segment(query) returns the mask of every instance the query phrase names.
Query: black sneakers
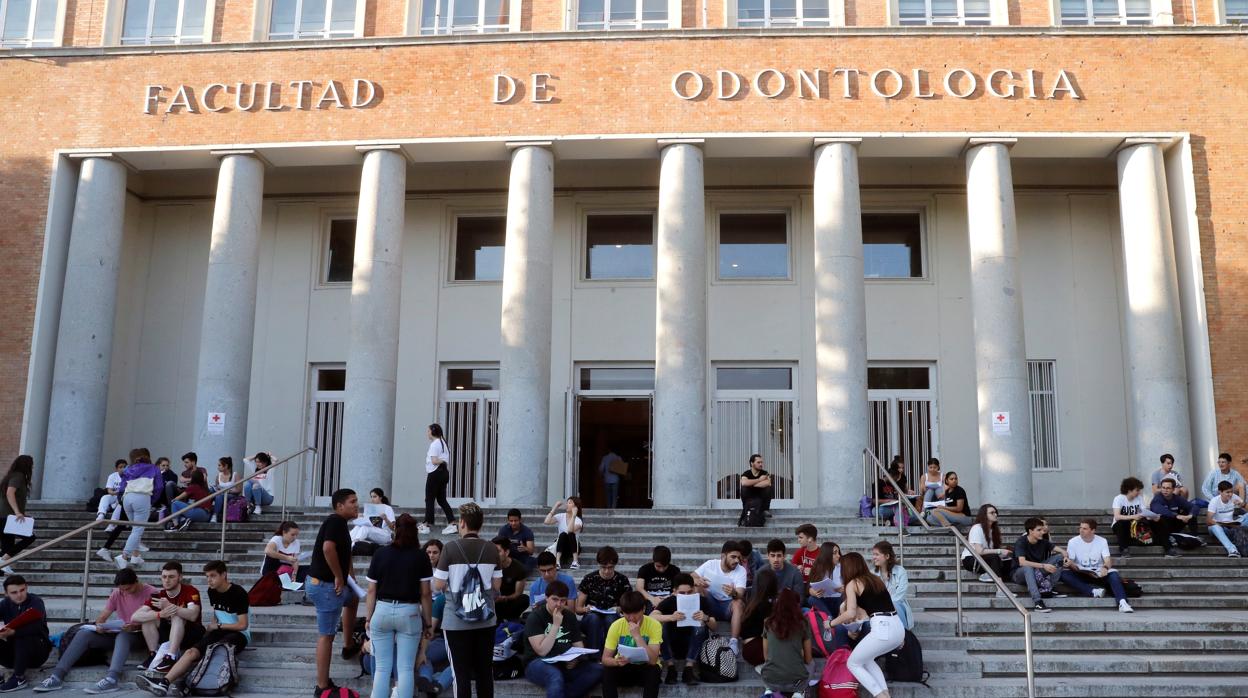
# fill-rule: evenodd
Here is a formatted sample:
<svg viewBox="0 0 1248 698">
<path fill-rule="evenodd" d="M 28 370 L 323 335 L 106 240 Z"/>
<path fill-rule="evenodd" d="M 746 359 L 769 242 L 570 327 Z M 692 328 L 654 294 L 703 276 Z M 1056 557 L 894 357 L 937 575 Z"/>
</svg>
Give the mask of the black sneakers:
<svg viewBox="0 0 1248 698">
<path fill-rule="evenodd" d="M 1052 611 L 1045 604 L 1043 600 L 1037 600 L 1033 608 L 1033 611 L 1039 613 L 1048 613 Z"/>
<path fill-rule="evenodd" d="M 686 665 L 682 674 L 683 683 L 690 686 L 698 685 L 699 679 L 696 667 L 690 665 Z"/>
<path fill-rule="evenodd" d="M 677 670 L 674 664 L 667 666 L 665 676 L 664 683 L 668 685 L 674 685 L 678 683 Z"/>
<path fill-rule="evenodd" d="M 29 684 L 25 677 L 14 674 L 2 683 L 0 683 L 0 693 L 15 692 L 27 688 Z"/>
</svg>

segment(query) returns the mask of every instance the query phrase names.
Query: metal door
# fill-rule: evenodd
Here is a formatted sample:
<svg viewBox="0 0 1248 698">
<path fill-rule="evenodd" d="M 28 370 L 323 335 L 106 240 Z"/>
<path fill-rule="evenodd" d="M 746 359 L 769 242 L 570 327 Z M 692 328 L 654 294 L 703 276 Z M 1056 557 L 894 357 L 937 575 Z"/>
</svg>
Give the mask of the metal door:
<svg viewBox="0 0 1248 698">
<path fill-rule="evenodd" d="M 493 502 L 496 492 L 499 402 L 495 397 L 466 397 L 456 394 L 446 397 L 444 429 L 450 454 L 448 500 Z"/>
<path fill-rule="evenodd" d="M 713 501 L 729 506 L 739 506 L 739 476 L 748 466 L 750 454 L 757 453 L 763 456 L 766 469 L 773 475 L 774 501 L 794 500 L 796 496 L 796 401 L 789 397 L 716 398 L 712 416 Z"/>
</svg>

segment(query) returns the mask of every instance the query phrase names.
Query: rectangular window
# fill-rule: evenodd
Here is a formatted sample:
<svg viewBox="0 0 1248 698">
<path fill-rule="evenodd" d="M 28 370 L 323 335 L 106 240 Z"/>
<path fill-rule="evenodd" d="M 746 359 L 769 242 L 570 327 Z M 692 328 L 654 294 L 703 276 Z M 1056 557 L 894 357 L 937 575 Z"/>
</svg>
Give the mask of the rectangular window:
<svg viewBox="0 0 1248 698">
<path fill-rule="evenodd" d="M 868 390 L 927 390 L 931 388 L 930 377 L 930 368 L 926 366 L 868 366 Z"/>
<path fill-rule="evenodd" d="M 490 391 L 499 389 L 499 368 L 448 368 L 446 389 L 454 391 L 470 390 L 475 391 Z"/>
<path fill-rule="evenodd" d="M 922 278 L 924 274 L 921 241 L 922 237 L 921 214 L 917 212 L 901 213 L 863 213 L 862 218 L 862 228 L 864 251 L 864 273 L 866 278 Z"/>
<path fill-rule="evenodd" d="M 121 41 L 122 45 L 163 45 L 204 42 L 206 0 L 127 0 L 124 11 Z"/>
<path fill-rule="evenodd" d="M 269 40 L 276 40 L 345 38 L 355 36 L 356 0 L 272 0 L 269 27 Z"/>
<path fill-rule="evenodd" d="M 53 46 L 55 38 L 55 24 L 57 12 L 57 0 L 0 0 L 0 47 L 28 47 Z"/>
<path fill-rule="evenodd" d="M 654 216 L 648 214 L 591 214 L 586 216 L 586 241 L 585 278 L 594 280 L 615 279 L 654 279 Z"/>
<path fill-rule="evenodd" d="M 1248 23 L 1248 0 L 1225 0 L 1225 19 L 1228 24 L 1241 24 Z"/>
<path fill-rule="evenodd" d="M 1061 24 L 1066 25 L 1152 25 L 1151 0 L 1061 0 Z"/>
<path fill-rule="evenodd" d="M 789 279 L 788 215 L 784 213 L 725 213 L 719 215 L 719 270 L 719 279 Z"/>
<path fill-rule="evenodd" d="M 510 0 L 422 0 L 421 28 L 420 33 L 426 35 L 507 32 L 510 28 Z"/>
<path fill-rule="evenodd" d="M 716 367 L 716 390 L 792 390 L 792 369 L 787 367 Z"/>
<path fill-rule="evenodd" d="M 329 284 L 340 283 L 351 283 L 353 275 L 353 266 L 356 229 L 356 220 L 351 218 L 331 219 L 329 226 L 325 256 L 325 264 L 323 278 L 323 283 Z"/>
<path fill-rule="evenodd" d="M 332 392 L 345 390 L 346 373 L 346 368 L 320 368 L 316 370 L 316 390 L 324 392 L 328 391 Z"/>
<path fill-rule="evenodd" d="M 454 268 L 453 281 L 501 281 L 503 272 L 506 220 L 504 216 L 461 216 L 455 222 Z"/>
<path fill-rule="evenodd" d="M 666 28 L 668 24 L 668 9 L 667 0 L 579 0 L 577 7 L 577 30 L 630 30 L 654 28 Z"/>
<path fill-rule="evenodd" d="M 829 12 L 829 0 L 737 0 L 737 27 L 742 28 L 797 27 L 831 27 Z"/>
<path fill-rule="evenodd" d="M 619 390 L 650 391 L 654 389 L 654 369 L 650 367 L 597 367 L 597 368 L 580 368 L 580 390 Z"/>
<path fill-rule="evenodd" d="M 900 0 L 898 7 L 898 23 L 903 26 L 945 26 L 949 25 L 972 26 L 985 26 L 991 24 L 989 0 Z"/>
<path fill-rule="evenodd" d="M 1060 470 L 1060 444 L 1058 426 L 1058 415 L 1055 396 L 1055 360 L 1027 360 L 1030 406 L 1030 415 L 1033 445 L 1033 470 Z"/>
</svg>

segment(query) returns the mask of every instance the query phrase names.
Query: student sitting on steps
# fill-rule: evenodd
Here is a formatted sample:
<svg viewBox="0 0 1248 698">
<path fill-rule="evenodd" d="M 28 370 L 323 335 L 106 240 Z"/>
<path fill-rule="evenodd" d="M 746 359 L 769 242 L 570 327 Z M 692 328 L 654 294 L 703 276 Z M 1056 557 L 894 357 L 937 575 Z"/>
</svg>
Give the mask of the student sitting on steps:
<svg viewBox="0 0 1248 698">
<path fill-rule="evenodd" d="M 1237 530 L 1248 524 L 1248 513 L 1236 517 L 1236 512 L 1244 508 L 1244 500 L 1234 493 L 1232 484 L 1227 481 L 1223 481 L 1218 484 L 1218 495 L 1208 504 L 1207 521 L 1210 532 L 1225 548 L 1230 558 L 1239 558 L 1240 554 L 1230 537 L 1229 533 Z"/>
<path fill-rule="evenodd" d="M 580 582 L 574 611 L 582 616 L 580 626 L 587 647 L 601 650 L 610 623 L 619 616 L 619 606 L 621 597 L 631 589 L 628 579 L 617 570 L 619 555 L 612 546 L 604 546 L 598 550 L 596 557 L 599 569 L 586 575 Z"/>
<path fill-rule="evenodd" d="M 602 689 L 603 698 L 618 698 L 618 686 L 642 686 L 644 698 L 658 698 L 661 677 L 660 660 L 663 629 L 659 621 L 645 615 L 645 600 L 642 594 L 636 591 L 629 591 L 622 595 L 619 606 L 621 616 L 613 622 L 608 630 L 601 661 L 604 667 Z M 626 653 L 625 647 L 637 653 L 637 657 Z"/>
<path fill-rule="evenodd" d="M 1136 477 L 1127 477 L 1120 483 L 1120 494 L 1115 497 L 1112 503 L 1112 514 L 1113 518 L 1112 529 L 1117 541 L 1117 556 L 1121 559 L 1129 558 L 1129 546 L 1139 543 L 1132 533 L 1132 529 L 1142 527 L 1151 532 L 1151 522 L 1159 517 L 1150 510 L 1142 495 L 1144 484 Z"/>
<path fill-rule="evenodd" d="M 741 655 L 740 638 L 746 588 L 746 570 L 741 563 L 741 547 L 737 541 L 729 541 L 723 544 L 719 558 L 706 561 L 693 574 L 695 585 L 701 594 L 709 598 L 711 610 L 711 615 L 720 621 L 730 621 L 731 633 L 730 646 L 737 656 Z"/>
<path fill-rule="evenodd" d="M 709 634 L 715 630 L 717 623 L 711 614 L 707 597 L 698 594 L 699 608 L 690 619 L 699 622 L 698 627 L 679 625 L 680 621 L 691 620 L 677 610 L 678 595 L 697 595 L 692 575 L 681 573 L 674 580 L 673 594 L 662 599 L 650 616 L 663 624 L 663 640 L 661 648 L 661 655 L 667 668 L 665 682 L 668 686 L 677 683 L 677 667 L 681 668 L 680 680 L 687 685 L 696 685 L 698 681 L 696 665 L 699 651 Z"/>
<path fill-rule="evenodd" d="M 1026 533 L 1017 540 L 1013 549 L 1018 565 L 1013 571 L 1012 580 L 1015 584 L 1025 585 L 1033 602 L 1035 612 L 1047 613 L 1051 610 L 1045 604 L 1042 597 L 1044 592 L 1037 577 L 1037 571 L 1046 577 L 1048 590 L 1053 588 L 1060 579 L 1064 556 L 1046 537 L 1047 528 L 1043 519 L 1033 517 L 1025 520 Z"/>
<path fill-rule="evenodd" d="M 1126 593 L 1120 576 L 1113 566 L 1107 541 L 1095 533 L 1097 525 L 1095 519 L 1085 518 L 1080 522 L 1079 535 L 1071 538 L 1066 547 L 1067 554 L 1060 580 L 1083 596 L 1102 597 L 1106 585 L 1110 588 L 1122 613 L 1132 613 L 1133 609 L 1127 601 Z"/>
<path fill-rule="evenodd" d="M 151 671 L 164 673 L 170 670 L 181 653 L 183 646 L 196 645 L 206 632 L 201 622 L 202 604 L 200 594 L 193 586 L 183 583 L 183 567 L 178 561 L 168 561 L 161 569 L 161 588 L 151 599 L 149 604 L 137 610 L 132 617 L 133 622 L 140 624 L 148 648 L 159 647 L 161 641 L 167 641 L 169 649 L 158 664 L 152 665 L 157 653 L 151 651 L 143 667 Z"/>
<path fill-rule="evenodd" d="M 0 602 L 0 623 L 6 626 L 0 633 L 0 666 L 11 669 L 11 674 L 0 686 L 0 693 L 14 692 L 26 688 L 28 684 L 25 674 L 28 669 L 37 669 L 46 661 L 52 650 L 44 602 L 39 596 L 29 592 L 26 580 L 21 575 L 9 575 L 3 581 L 4 597 Z M 17 627 L 7 627 L 24 614 L 28 620 Z"/>
</svg>

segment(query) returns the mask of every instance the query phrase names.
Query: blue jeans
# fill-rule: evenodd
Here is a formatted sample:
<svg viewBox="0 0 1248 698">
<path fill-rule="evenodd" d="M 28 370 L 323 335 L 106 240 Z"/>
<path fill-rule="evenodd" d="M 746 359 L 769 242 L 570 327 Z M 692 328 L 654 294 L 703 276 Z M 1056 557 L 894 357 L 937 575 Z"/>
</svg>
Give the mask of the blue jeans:
<svg viewBox="0 0 1248 698">
<path fill-rule="evenodd" d="M 209 521 L 210 515 L 206 510 L 200 507 L 196 507 L 192 508 L 188 502 L 184 501 L 174 501 L 172 505 L 172 511 L 175 515 L 179 515 L 194 522 L 199 522 L 201 523 Z"/>
<path fill-rule="evenodd" d="M 314 584 L 314 578 L 309 576 L 305 588 L 305 595 L 313 604 L 317 612 L 317 620 L 318 634 L 322 636 L 333 636 L 337 634 L 337 628 L 344 606 L 355 601 L 354 594 L 348 585 L 344 585 L 340 593 L 335 594 L 332 580 L 319 580 Z M 414 664 L 414 654 L 412 659 Z"/>
<path fill-rule="evenodd" d="M 262 487 L 254 486 L 254 481 L 248 481 L 244 486 L 244 497 L 246 501 L 257 506 L 270 506 L 274 500 L 273 495 L 266 489 Z"/>
<path fill-rule="evenodd" d="M 131 521 L 142 522 L 148 522 L 152 507 L 150 494 L 142 493 L 125 493 L 122 498 L 122 505 L 124 511 Z M 139 556 L 139 547 L 145 526 L 132 526 L 131 530 L 124 547 L 124 553 L 128 556 Z"/>
<path fill-rule="evenodd" d="M 567 663 L 549 664 L 539 659 L 532 660 L 526 667 L 524 674 L 526 679 L 532 683 L 545 689 L 547 698 L 582 698 L 588 695 L 593 688 L 601 682 L 603 671 L 602 662 L 593 655 L 587 655 L 573 668 L 567 670 Z"/>
<path fill-rule="evenodd" d="M 1230 539 L 1225 527 L 1220 525 L 1215 524 L 1209 527 L 1210 533 L 1221 543 L 1228 553 L 1238 553 L 1237 549 Z M 1240 526 L 1248 525 L 1248 513 L 1239 519 Z"/>
<path fill-rule="evenodd" d="M 608 628 L 620 616 L 616 615 L 609 616 L 591 611 L 585 614 L 580 623 L 580 627 L 584 640 L 585 648 L 603 649 Z"/>
<path fill-rule="evenodd" d="M 616 482 L 604 482 L 607 505 L 608 508 L 613 509 L 617 507 L 620 485 L 618 481 Z"/>
<path fill-rule="evenodd" d="M 1081 575 L 1071 570 L 1066 569 L 1061 572 L 1060 581 L 1071 587 L 1081 596 L 1092 596 L 1094 587 Z M 1105 576 L 1115 600 L 1122 601 L 1127 598 L 1121 578 L 1118 572 L 1112 570 Z"/>
<path fill-rule="evenodd" d="M 666 623 L 664 629 L 663 639 L 660 649 L 660 655 L 663 660 L 670 661 L 677 658 L 692 661 L 697 660 L 699 651 L 710 633 L 704 624 L 696 628 L 688 627 L 677 627 L 675 623 Z"/>
<path fill-rule="evenodd" d="M 370 629 L 375 668 L 371 698 L 386 698 L 390 696 L 392 674 L 397 674 L 397 685 L 395 693 L 397 698 L 409 698 L 413 696 L 415 684 L 414 680 L 415 662 L 420 642 L 422 629 L 421 606 L 415 603 L 396 603 L 378 600 L 370 624 Z"/>
<path fill-rule="evenodd" d="M 446 649 L 444 637 L 435 637 L 426 648 L 426 663 L 421 665 L 418 670 L 418 675 L 436 683 L 443 690 L 449 690 L 453 682 L 453 675 Z M 444 667 L 440 670 L 436 670 L 439 666 Z"/>
<path fill-rule="evenodd" d="M 1036 568 L 1020 566 L 1013 571 L 1012 580 L 1015 584 L 1027 586 L 1030 597 L 1034 602 L 1042 599 L 1035 576 Z M 1049 574 L 1050 583 L 1054 586 L 1061 580 L 1063 555 L 1057 552 L 1044 562 L 1053 565 L 1058 569 L 1053 573 Z"/>
</svg>

